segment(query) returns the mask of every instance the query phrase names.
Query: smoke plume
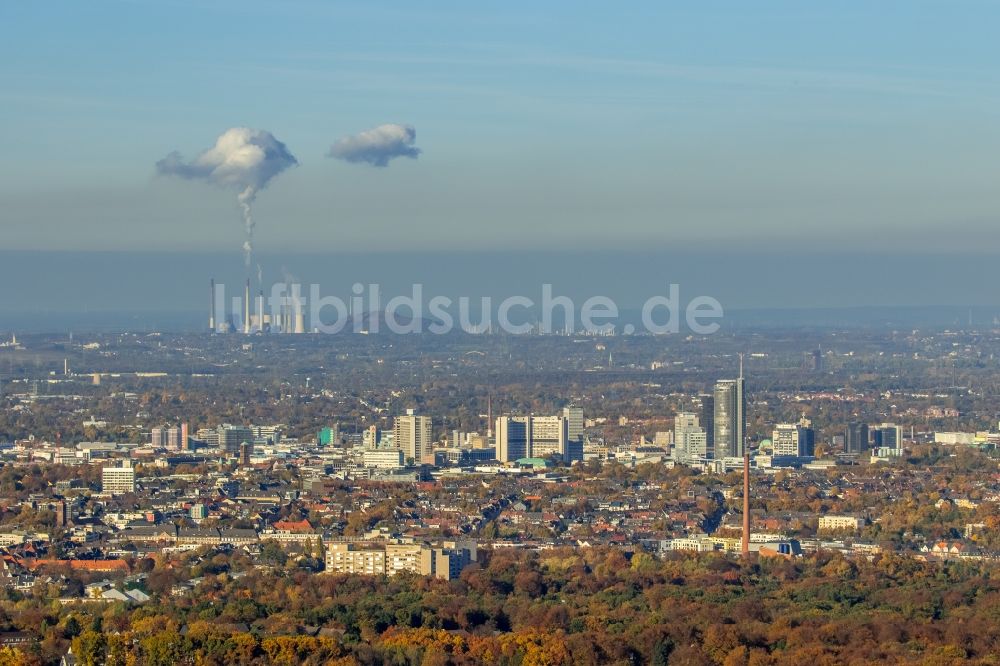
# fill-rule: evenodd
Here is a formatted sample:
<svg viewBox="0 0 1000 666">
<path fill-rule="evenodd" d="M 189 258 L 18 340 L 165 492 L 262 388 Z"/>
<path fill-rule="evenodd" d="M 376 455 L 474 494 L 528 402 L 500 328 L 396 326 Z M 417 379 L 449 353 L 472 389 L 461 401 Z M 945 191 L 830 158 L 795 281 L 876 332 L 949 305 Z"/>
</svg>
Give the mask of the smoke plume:
<svg viewBox="0 0 1000 666">
<path fill-rule="evenodd" d="M 192 180 L 199 180 L 221 187 L 239 190 L 237 200 L 243 215 L 245 238 L 243 248 L 246 267 L 250 267 L 253 248 L 253 239 L 255 224 L 252 213 L 252 206 L 258 193 L 276 176 L 289 167 L 297 165 L 297 161 L 284 144 L 267 131 L 238 127 L 229 129 L 219 136 L 214 146 L 202 152 L 193 160 L 185 161 L 179 152 L 174 151 L 156 163 L 157 173 L 164 175 L 171 175 Z"/>
<path fill-rule="evenodd" d="M 355 135 L 338 139 L 330 148 L 327 156 L 353 163 L 365 163 L 378 167 L 386 167 L 393 158 L 400 157 L 417 158 L 422 151 L 413 145 L 416 137 L 415 129 L 409 125 L 391 124 L 384 124 Z"/>
</svg>

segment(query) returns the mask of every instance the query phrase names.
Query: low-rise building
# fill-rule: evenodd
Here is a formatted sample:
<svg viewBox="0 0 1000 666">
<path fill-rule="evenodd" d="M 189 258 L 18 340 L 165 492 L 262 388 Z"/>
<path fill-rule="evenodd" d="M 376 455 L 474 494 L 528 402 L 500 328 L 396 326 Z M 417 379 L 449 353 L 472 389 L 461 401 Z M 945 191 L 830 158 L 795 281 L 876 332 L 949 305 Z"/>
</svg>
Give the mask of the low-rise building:
<svg viewBox="0 0 1000 666">
<path fill-rule="evenodd" d="M 339 541 L 328 544 L 326 551 L 326 568 L 327 572 L 373 575 L 394 575 L 405 572 L 411 572 L 426 576 L 432 576 L 446 580 L 456 578 L 467 565 L 476 559 L 476 544 L 468 541 L 453 541 L 434 544 L 404 540 L 394 540 L 387 542 L 361 541 Z"/>
<path fill-rule="evenodd" d="M 828 515 L 819 517 L 818 526 L 819 531 L 856 530 L 864 525 L 864 519 L 857 516 L 845 515 Z"/>
</svg>

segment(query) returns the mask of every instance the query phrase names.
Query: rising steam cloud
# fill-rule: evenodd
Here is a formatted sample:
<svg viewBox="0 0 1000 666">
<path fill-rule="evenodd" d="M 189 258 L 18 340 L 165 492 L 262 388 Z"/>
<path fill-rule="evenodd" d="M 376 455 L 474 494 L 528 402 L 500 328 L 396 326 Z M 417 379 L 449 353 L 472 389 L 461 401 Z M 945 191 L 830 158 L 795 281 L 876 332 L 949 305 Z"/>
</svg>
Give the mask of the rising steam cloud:
<svg viewBox="0 0 1000 666">
<path fill-rule="evenodd" d="M 386 167 L 393 158 L 400 157 L 417 158 L 422 151 L 413 145 L 416 137 L 415 129 L 411 126 L 396 124 L 384 124 L 355 135 L 338 139 L 329 150 L 328 156 L 353 163 L 365 163 L 378 167 Z"/>
<path fill-rule="evenodd" d="M 157 172 L 164 175 L 171 175 L 193 180 L 199 180 L 221 187 L 239 190 L 237 197 L 244 219 L 245 237 L 243 248 L 245 261 L 248 268 L 251 262 L 255 224 L 252 214 L 252 206 L 258 193 L 277 175 L 298 162 L 283 143 L 279 141 L 268 131 L 240 127 L 229 129 L 219 136 L 214 146 L 204 151 L 191 161 L 185 161 L 179 152 L 174 151 L 156 163 Z"/>
</svg>

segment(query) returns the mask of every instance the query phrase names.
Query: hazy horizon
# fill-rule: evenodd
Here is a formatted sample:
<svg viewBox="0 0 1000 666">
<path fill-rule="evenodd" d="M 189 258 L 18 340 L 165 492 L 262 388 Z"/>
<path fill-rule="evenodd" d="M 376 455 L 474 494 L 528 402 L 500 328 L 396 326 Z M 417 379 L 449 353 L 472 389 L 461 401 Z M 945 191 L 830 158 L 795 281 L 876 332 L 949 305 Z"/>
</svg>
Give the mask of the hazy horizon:
<svg viewBox="0 0 1000 666">
<path fill-rule="evenodd" d="M 1000 312 L 1000 295 L 994 287 L 991 257 L 980 255 L 936 255 L 728 253 L 590 251 L 586 252 L 456 252 L 289 254 L 260 256 L 264 286 L 286 280 L 320 284 L 321 294 L 348 298 L 353 283 L 379 284 L 384 298 L 410 293 L 412 283 L 422 283 L 425 301 L 434 295 L 503 298 L 520 294 L 540 302 L 543 283 L 553 284 L 553 294 L 567 296 L 579 303 L 592 295 L 610 296 L 622 310 L 636 310 L 648 297 L 667 294 L 668 284 L 678 283 L 682 304 L 697 296 L 712 296 L 734 317 L 741 311 L 804 311 L 896 308 L 896 320 L 901 309 L 942 308 L 931 321 L 944 325 L 965 322 L 965 309 L 973 307 L 981 325 Z M 178 328 L 197 330 L 207 315 L 210 278 L 226 286 L 230 295 L 239 295 L 248 274 L 238 253 L 229 252 L 0 252 L 0 264 L 11 278 L 0 284 L 0 331 L 30 328 L 65 329 L 78 313 L 160 313 L 156 321 L 188 323 Z M 869 321 L 873 316 L 861 313 L 860 320 Z M 963 293 L 965 300 L 954 299 L 954 293 Z M 256 291 L 256 269 L 251 277 Z"/>
</svg>

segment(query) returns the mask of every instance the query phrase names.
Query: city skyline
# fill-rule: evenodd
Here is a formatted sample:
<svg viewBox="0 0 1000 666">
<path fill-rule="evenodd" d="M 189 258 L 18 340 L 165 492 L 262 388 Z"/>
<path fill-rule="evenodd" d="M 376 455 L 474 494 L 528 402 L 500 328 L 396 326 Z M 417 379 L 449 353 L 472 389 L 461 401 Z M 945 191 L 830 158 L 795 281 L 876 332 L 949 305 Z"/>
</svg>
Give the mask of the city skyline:
<svg viewBox="0 0 1000 666">
<path fill-rule="evenodd" d="M 994 664 L 1000 645 L 1000 290 L 996 290 L 1000 82 L 999 3 L 916 0 L 638 2 L 372 3 L 359 0 L 58 0 L 0 4 L 0 268 L 0 665 L 150 664 L 499 664 L 574 665 Z"/>
</svg>

